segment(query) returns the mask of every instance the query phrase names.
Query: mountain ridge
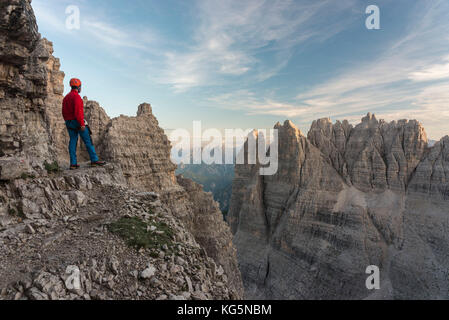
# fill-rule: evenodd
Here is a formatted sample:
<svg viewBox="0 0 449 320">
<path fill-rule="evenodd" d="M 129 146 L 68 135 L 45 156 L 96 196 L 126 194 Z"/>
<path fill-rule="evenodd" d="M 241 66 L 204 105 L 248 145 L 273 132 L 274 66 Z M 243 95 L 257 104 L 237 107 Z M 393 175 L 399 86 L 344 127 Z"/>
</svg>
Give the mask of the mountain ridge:
<svg viewBox="0 0 449 320">
<path fill-rule="evenodd" d="M 387 123 L 370 114 L 354 127 L 346 121 L 333 123 L 328 119 L 320 119 L 313 122 L 307 137 L 289 121 L 275 126 L 279 131 L 279 170 L 274 176 L 258 176 L 259 165 L 236 165 L 229 217 L 247 298 L 275 299 L 400 299 L 447 298 L 449 283 L 444 270 L 449 266 L 449 257 L 444 248 L 448 248 L 449 184 L 449 137 L 444 137 L 432 147 L 428 147 L 424 128 L 416 121 L 401 120 Z M 382 289 L 374 293 L 365 287 L 366 268 L 370 265 L 378 265 L 381 271 Z M 421 283 L 416 282 L 415 277 L 420 277 Z"/>
</svg>

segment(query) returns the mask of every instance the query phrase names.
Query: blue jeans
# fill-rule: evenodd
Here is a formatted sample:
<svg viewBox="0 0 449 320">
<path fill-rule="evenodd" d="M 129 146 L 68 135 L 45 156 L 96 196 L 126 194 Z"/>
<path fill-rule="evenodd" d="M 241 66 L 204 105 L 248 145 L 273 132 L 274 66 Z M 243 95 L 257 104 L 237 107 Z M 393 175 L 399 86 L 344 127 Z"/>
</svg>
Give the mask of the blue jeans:
<svg viewBox="0 0 449 320">
<path fill-rule="evenodd" d="M 79 130 L 80 126 L 77 120 L 69 120 L 65 122 L 70 138 L 69 146 L 70 162 L 71 165 L 76 165 L 77 163 L 76 149 L 77 149 L 78 136 L 80 136 L 86 146 L 88 152 L 91 160 L 91 162 L 95 162 L 99 160 L 99 159 L 96 153 L 90 137 L 89 132 L 87 128 L 83 131 Z"/>
</svg>

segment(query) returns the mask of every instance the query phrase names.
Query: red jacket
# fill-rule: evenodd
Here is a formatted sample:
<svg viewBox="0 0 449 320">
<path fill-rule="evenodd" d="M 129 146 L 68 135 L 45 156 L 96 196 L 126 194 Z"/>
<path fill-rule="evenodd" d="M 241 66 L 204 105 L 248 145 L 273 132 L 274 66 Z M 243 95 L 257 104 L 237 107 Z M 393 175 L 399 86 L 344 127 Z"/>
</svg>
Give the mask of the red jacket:
<svg viewBox="0 0 449 320">
<path fill-rule="evenodd" d="M 73 90 L 68 94 L 67 94 L 63 100 L 62 113 L 63 117 L 65 121 L 70 120 L 76 120 L 79 122 L 80 126 L 84 126 L 84 106 L 83 101 L 79 94 L 77 90 Z"/>
</svg>

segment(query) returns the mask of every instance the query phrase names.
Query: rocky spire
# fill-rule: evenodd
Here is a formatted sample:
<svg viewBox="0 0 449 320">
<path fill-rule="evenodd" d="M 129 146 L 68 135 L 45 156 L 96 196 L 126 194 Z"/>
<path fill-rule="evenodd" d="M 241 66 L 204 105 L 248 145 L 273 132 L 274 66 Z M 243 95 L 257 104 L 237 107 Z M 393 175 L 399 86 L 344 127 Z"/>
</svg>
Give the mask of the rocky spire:
<svg viewBox="0 0 449 320">
<path fill-rule="evenodd" d="M 152 109 L 151 105 L 147 103 L 142 103 L 144 104 L 139 105 L 137 113 L 137 116 L 148 115 L 148 114 L 152 114 Z"/>
<path fill-rule="evenodd" d="M 256 169 L 258 165 L 236 165 L 229 216 L 247 297 L 258 299 L 431 299 L 448 298 L 449 284 L 445 271 L 449 266 L 446 252 L 449 247 L 448 225 L 449 207 L 449 137 L 445 137 L 431 148 L 427 147 L 427 137 L 421 124 L 414 120 L 401 120 L 388 123 L 369 113 L 358 125 L 352 126 L 346 121 L 332 123 L 328 117 L 314 121 L 306 139 L 289 121 L 275 126 L 279 131 L 279 170 L 275 175 L 261 177 Z M 368 265 L 380 266 L 383 286 L 375 295 L 364 287 Z"/>
</svg>

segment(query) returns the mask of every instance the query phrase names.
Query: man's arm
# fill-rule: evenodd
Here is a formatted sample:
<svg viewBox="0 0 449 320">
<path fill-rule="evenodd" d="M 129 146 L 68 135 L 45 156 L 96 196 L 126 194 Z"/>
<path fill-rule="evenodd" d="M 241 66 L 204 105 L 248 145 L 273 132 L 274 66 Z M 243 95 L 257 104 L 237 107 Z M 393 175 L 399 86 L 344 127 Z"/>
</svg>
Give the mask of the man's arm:
<svg viewBox="0 0 449 320">
<path fill-rule="evenodd" d="M 85 128 L 84 123 L 84 110 L 83 99 L 82 101 L 81 97 L 77 96 L 75 99 L 75 117 L 76 119 L 80 125 L 82 132 Z"/>
</svg>

